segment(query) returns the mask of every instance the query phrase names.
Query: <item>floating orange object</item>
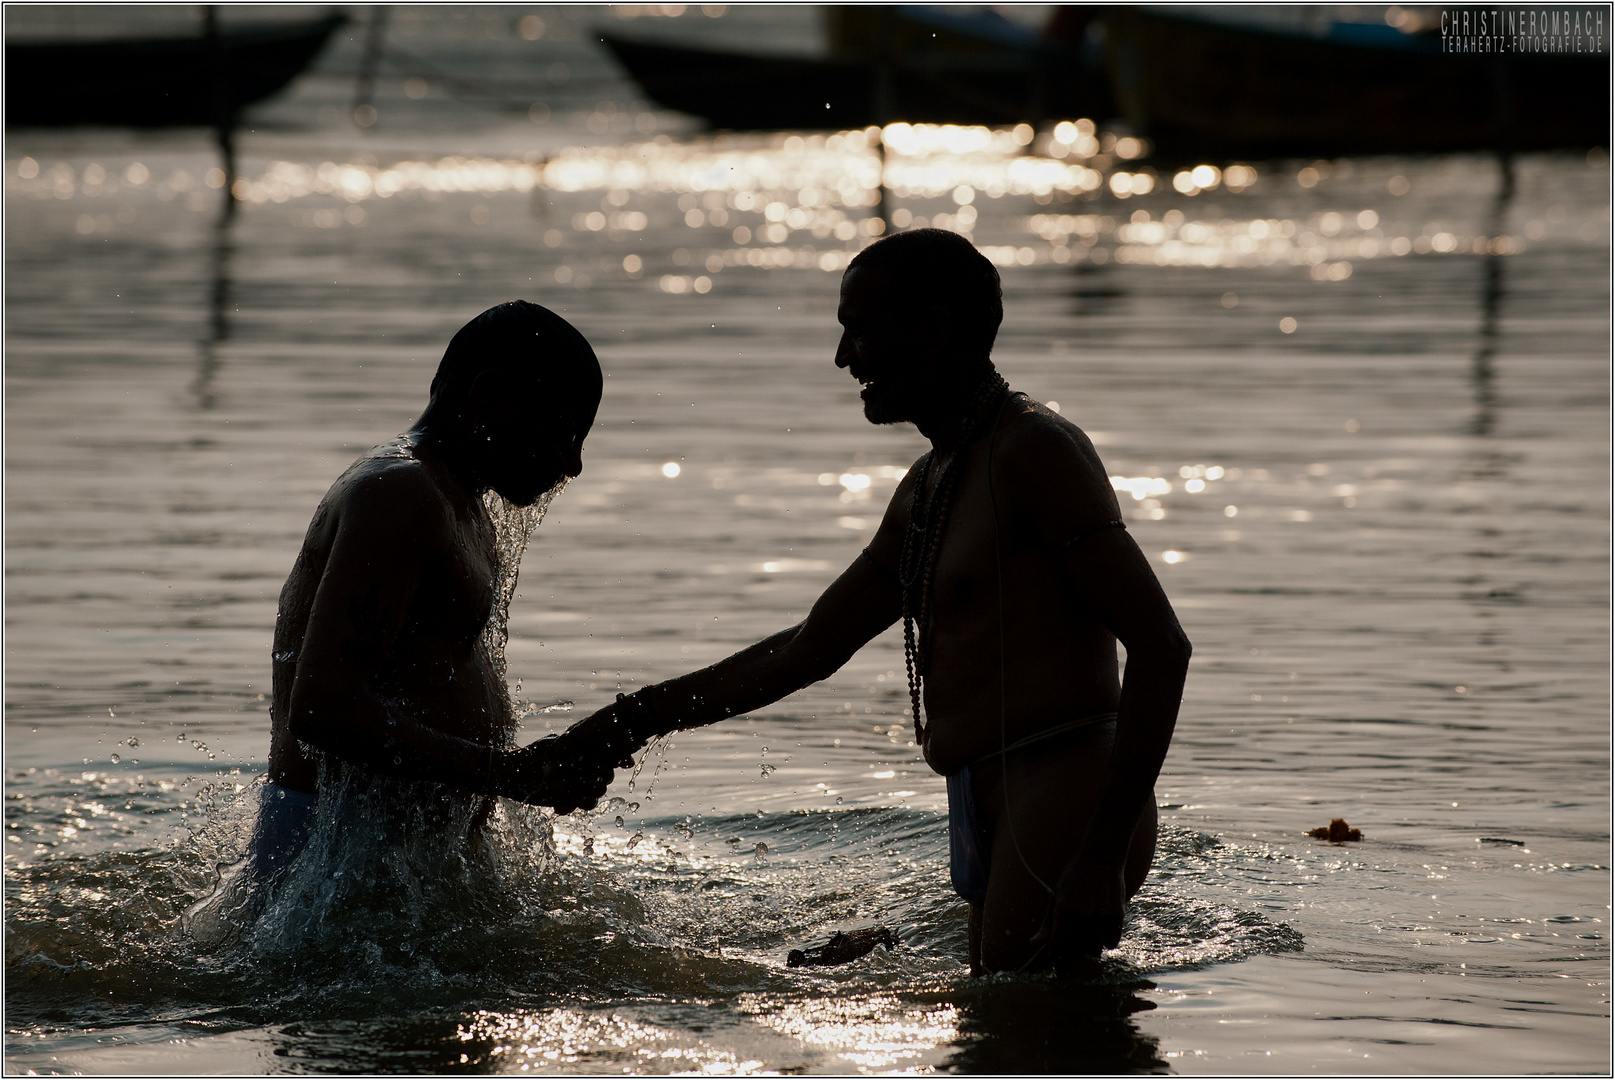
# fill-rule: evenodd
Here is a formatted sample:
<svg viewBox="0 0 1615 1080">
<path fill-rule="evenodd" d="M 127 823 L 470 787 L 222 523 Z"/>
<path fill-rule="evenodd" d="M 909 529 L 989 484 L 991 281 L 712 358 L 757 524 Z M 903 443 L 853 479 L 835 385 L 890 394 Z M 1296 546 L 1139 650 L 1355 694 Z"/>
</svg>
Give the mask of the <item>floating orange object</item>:
<svg viewBox="0 0 1615 1080">
<path fill-rule="evenodd" d="M 1359 841 L 1363 838 L 1360 829 L 1350 827 L 1343 818 L 1332 819 L 1328 827 L 1319 827 L 1308 831 L 1306 835 L 1319 839 L 1335 842 Z"/>
</svg>

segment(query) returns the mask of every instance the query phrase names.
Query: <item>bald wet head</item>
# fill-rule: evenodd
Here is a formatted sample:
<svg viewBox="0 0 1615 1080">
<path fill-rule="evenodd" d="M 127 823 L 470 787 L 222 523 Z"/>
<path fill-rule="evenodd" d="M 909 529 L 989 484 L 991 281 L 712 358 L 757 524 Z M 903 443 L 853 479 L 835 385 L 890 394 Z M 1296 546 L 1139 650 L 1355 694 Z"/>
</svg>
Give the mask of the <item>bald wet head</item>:
<svg viewBox="0 0 1615 1080">
<path fill-rule="evenodd" d="M 542 385 L 552 397 L 591 403 L 590 416 L 598 404 L 603 382 L 599 364 L 591 345 L 568 321 L 543 306 L 521 300 L 515 300 L 492 307 L 463 326 L 451 339 L 430 386 L 432 401 L 462 399 L 484 371 L 496 371 L 518 384 Z"/>
<path fill-rule="evenodd" d="M 426 427 L 466 443 L 469 463 L 480 481 L 521 506 L 581 470 L 581 446 L 598 409 L 603 383 L 601 369 L 591 345 L 569 322 L 543 306 L 517 299 L 489 309 L 457 331 L 446 350 L 431 385 L 431 399 L 423 419 Z"/>
</svg>

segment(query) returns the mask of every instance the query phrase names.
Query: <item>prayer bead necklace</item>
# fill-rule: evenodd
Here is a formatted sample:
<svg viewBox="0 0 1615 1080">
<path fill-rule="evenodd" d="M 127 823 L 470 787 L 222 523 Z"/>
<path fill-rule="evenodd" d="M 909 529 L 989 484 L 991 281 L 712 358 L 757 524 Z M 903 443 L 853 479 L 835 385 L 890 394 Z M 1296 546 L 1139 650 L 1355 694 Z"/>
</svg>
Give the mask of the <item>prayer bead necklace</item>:
<svg viewBox="0 0 1615 1080">
<path fill-rule="evenodd" d="M 953 452 L 938 481 L 933 497 L 924 497 L 935 452 L 929 452 L 921 459 L 919 478 L 911 496 L 908 524 L 901 553 L 899 573 L 903 604 L 905 660 L 917 745 L 923 748 L 925 728 L 921 718 L 922 684 L 928 670 L 931 645 L 932 597 L 935 572 L 951 506 L 961 455 L 983 420 L 1009 384 L 994 370 L 975 392 Z"/>
</svg>

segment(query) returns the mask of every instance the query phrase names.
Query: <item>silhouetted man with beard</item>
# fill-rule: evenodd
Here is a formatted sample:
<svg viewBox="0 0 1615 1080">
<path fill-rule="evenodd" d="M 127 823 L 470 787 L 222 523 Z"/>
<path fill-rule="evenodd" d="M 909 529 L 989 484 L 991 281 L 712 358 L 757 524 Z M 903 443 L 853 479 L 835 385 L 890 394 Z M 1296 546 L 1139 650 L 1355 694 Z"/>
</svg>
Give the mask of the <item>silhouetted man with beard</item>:
<svg viewBox="0 0 1615 1080">
<path fill-rule="evenodd" d="M 1044 405 L 1010 390 L 989 359 L 1003 309 L 998 272 L 966 239 L 941 230 L 916 230 L 882 239 L 855 258 L 843 279 L 839 315 L 844 331 L 835 362 L 863 384 L 864 415 L 873 423 L 913 422 L 933 445 L 902 479 L 872 542 L 818 600 L 806 620 L 701 671 L 639 690 L 573 728 L 582 738 L 643 740 L 663 732 L 702 725 L 762 707 L 832 673 L 874 636 L 903 618 L 917 745 L 949 786 L 952 884 L 969 905 L 972 970 L 1015 970 L 1062 965 L 1118 944 L 1126 901 L 1140 887 L 1153 857 L 1157 826 L 1153 787 L 1172 735 L 1190 656 L 1190 644 L 1146 559 L 1126 530 L 1106 471 L 1086 434 Z M 1128 650 L 1125 682 L 1118 675 L 1117 641 Z"/>
</svg>

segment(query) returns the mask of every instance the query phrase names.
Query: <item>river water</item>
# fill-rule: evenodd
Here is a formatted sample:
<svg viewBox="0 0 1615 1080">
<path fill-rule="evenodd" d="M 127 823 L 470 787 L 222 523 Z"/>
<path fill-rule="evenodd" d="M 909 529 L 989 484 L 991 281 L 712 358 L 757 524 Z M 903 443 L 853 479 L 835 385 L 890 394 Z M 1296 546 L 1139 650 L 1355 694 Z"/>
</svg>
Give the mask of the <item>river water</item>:
<svg viewBox="0 0 1615 1080">
<path fill-rule="evenodd" d="M 1609 1070 L 1609 172 L 1604 154 L 1530 155 L 1512 163 L 1513 192 L 1487 156 L 1266 163 L 1192 196 L 1118 158 L 1083 158 L 1045 133 L 890 131 L 886 178 L 897 215 L 966 230 L 1003 268 L 1007 318 L 994 356 L 1013 386 L 1057 406 L 1093 436 L 1196 649 L 1179 730 L 1158 787 L 1164 841 L 1120 947 L 1087 979 L 966 978 L 964 905 L 948 889 L 944 788 L 911 745 L 899 635 L 883 634 L 833 677 L 769 708 L 656 746 L 596 814 L 555 819 L 507 805 L 477 852 L 390 854 L 386 827 L 358 814 L 323 826 L 369 861 L 304 861 L 301 908 L 272 912 L 237 940 L 204 939 L 181 923 L 239 856 L 267 750 L 269 646 L 277 594 L 317 499 L 355 454 L 408 426 L 451 332 L 483 308 L 518 295 L 559 309 L 595 343 L 608 379 L 582 474 L 557 498 L 529 544 L 510 617 L 509 671 L 527 739 L 559 729 L 625 690 L 706 664 L 797 619 L 867 540 L 898 477 L 924 447 L 913 429 L 869 427 L 833 355 L 839 270 L 867 236 L 881 167 L 865 135 L 712 137 L 639 101 L 586 39 L 605 11 L 399 9 L 371 129 L 349 123 L 360 26 L 241 137 L 242 211 L 223 226 L 200 133 L 10 132 L 6 154 L 6 1058 L 8 1070 L 122 1072 L 417 1071 L 1601 1072 Z M 656 28 L 801 47 L 804 14 L 692 8 Z M 507 111 L 403 81 L 410 56 L 448 65 L 483 49 L 492 89 L 547 106 Z M 786 950 L 879 923 L 903 942 L 841 969 L 787 969 Z M 1304 833 L 1342 816 L 1363 841 L 1332 845 Z"/>
</svg>

